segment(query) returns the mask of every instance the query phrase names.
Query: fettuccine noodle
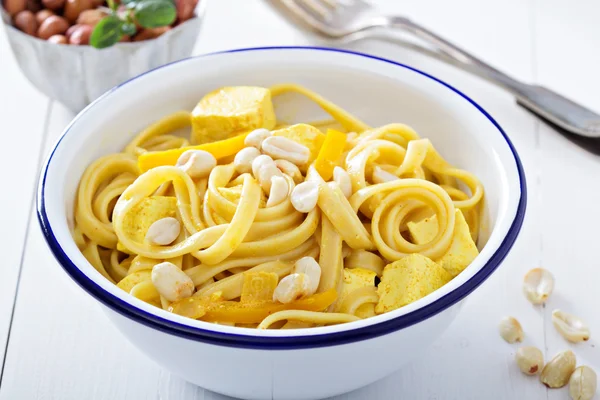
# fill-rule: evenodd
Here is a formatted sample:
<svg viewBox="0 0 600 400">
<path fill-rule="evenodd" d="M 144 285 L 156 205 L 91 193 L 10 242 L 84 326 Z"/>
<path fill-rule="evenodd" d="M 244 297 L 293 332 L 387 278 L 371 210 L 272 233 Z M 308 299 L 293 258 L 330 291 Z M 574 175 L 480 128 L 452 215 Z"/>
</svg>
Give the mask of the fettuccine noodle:
<svg viewBox="0 0 600 400">
<path fill-rule="evenodd" d="M 180 111 L 161 119 L 138 134 L 121 153 L 101 157 L 84 171 L 77 194 L 73 238 L 86 258 L 100 274 L 136 298 L 172 312 L 192 318 L 222 324 L 263 329 L 295 329 L 351 322 L 401 307 L 435 290 L 461 272 L 476 255 L 484 190 L 479 180 L 471 173 L 448 164 L 427 139 L 422 139 L 410 126 L 394 123 L 374 128 L 309 89 L 293 84 L 280 84 L 269 89 L 248 87 L 223 88 L 205 96 L 193 112 Z M 271 100 L 286 92 L 308 97 L 330 115 L 331 120 L 295 125 L 276 120 Z M 208 162 L 206 169 L 201 171 L 200 160 Z"/>
</svg>

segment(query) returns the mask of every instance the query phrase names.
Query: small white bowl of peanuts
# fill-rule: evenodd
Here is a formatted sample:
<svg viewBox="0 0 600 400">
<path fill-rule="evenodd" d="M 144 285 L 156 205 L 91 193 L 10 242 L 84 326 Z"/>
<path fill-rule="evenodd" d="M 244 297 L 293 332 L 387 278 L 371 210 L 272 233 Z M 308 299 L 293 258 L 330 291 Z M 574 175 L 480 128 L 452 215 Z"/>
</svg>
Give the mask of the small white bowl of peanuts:
<svg viewBox="0 0 600 400">
<path fill-rule="evenodd" d="M 0 11 L 10 45 L 23 73 L 36 88 L 51 98 L 58 100 L 74 112 L 78 112 L 107 90 L 151 69 L 187 57 L 191 54 L 200 30 L 206 0 L 135 0 L 123 1 L 103 0 L 2 0 Z M 135 15 L 141 7 L 143 1 L 146 8 L 146 17 L 165 17 L 161 10 L 156 10 L 166 3 L 171 14 L 166 16 L 167 21 L 149 21 L 145 29 Z M 105 25 L 104 35 L 113 34 L 111 43 L 93 42 L 94 32 L 99 24 Z"/>
</svg>

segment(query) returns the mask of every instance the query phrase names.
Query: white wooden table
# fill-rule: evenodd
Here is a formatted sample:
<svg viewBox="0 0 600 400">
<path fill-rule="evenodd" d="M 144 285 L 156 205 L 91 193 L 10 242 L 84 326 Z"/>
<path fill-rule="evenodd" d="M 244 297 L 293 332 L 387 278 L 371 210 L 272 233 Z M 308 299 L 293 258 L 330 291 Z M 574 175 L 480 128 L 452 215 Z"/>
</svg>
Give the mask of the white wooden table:
<svg viewBox="0 0 600 400">
<path fill-rule="evenodd" d="M 595 346 L 600 329 L 597 288 L 600 284 L 598 229 L 600 218 L 600 158 L 586 153 L 518 107 L 509 94 L 454 68 L 389 43 L 370 41 L 348 47 L 398 60 L 436 75 L 466 92 L 491 113 L 507 131 L 520 153 L 528 179 L 529 201 L 526 222 L 514 249 L 496 273 L 468 298 L 462 312 L 450 329 L 417 361 L 388 378 L 338 399 L 567 399 L 567 389 L 548 390 L 535 379 L 523 376 L 512 362 L 516 347 L 503 342 L 497 334 L 497 323 L 504 314 L 519 317 L 526 332 L 526 343 L 542 348 L 547 358 L 568 347 L 576 352 L 579 362 L 590 365 L 600 372 L 600 354 Z M 0 267 L 0 400 L 43 399 L 162 399 L 167 400 L 220 399 L 224 397 L 193 386 L 171 376 L 142 355 L 111 326 L 93 300 L 74 287 L 51 256 L 38 227 L 33 207 L 35 185 L 39 168 L 52 145 L 73 115 L 59 104 L 44 97 L 29 84 L 19 70 L 10 51 L 4 32 L 0 30 L 0 131 L 3 151 L 0 157 L 0 240 L 3 258 Z M 515 0 L 493 1 L 467 0 L 378 0 L 379 6 L 389 12 L 402 12 L 436 30 L 486 60 L 524 80 L 546 85 L 600 111 L 600 50 L 600 3 L 596 0 Z M 285 22 L 260 0 L 213 0 L 209 3 L 206 23 L 195 52 L 200 53 L 230 48 L 271 45 L 304 45 L 318 42 Z M 556 276 L 556 291 L 545 308 L 534 308 L 521 296 L 521 278 L 528 269 L 542 265 Z M 592 338 L 587 344 L 569 345 L 554 331 L 550 316 L 553 309 L 559 307 L 585 318 L 591 326 Z M 403 357 L 389 350 L 382 351 L 381 357 Z"/>
</svg>

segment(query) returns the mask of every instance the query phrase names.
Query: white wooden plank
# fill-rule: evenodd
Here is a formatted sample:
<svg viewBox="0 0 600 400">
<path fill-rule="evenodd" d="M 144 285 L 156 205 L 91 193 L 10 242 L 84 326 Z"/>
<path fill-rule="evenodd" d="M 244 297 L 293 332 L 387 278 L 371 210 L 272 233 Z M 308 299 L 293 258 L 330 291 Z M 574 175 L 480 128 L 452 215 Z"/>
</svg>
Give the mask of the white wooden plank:
<svg viewBox="0 0 600 400">
<path fill-rule="evenodd" d="M 77 287 L 67 276 L 53 258 L 45 242 L 36 218 L 31 218 L 16 306 L 0 395 L 0 399 L 97 399 L 136 399 L 157 398 L 158 367 L 134 349 L 107 320 L 94 300 Z M 55 104 L 49 126 L 50 143 L 46 147 L 46 151 L 74 116 L 62 106 Z"/>
<path fill-rule="evenodd" d="M 526 80 L 531 79 L 531 37 L 530 24 L 531 0 L 521 1 L 517 0 L 486 2 L 466 0 L 453 1 L 417 0 L 407 0 L 400 2 L 380 0 L 375 2 L 384 13 L 391 15 L 403 15 L 433 31 L 486 61 L 518 78 Z M 506 29 L 509 24 L 511 29 Z"/>
<path fill-rule="evenodd" d="M 540 142 L 543 156 L 541 160 L 541 187 L 544 201 L 539 203 L 541 211 L 546 217 L 541 222 L 543 254 L 542 265 L 553 273 L 556 279 L 555 293 L 543 310 L 546 332 L 546 356 L 551 357 L 562 350 L 571 349 L 577 356 L 578 364 L 589 365 L 598 372 L 600 365 L 600 357 L 598 351 L 598 339 L 594 335 L 600 328 L 600 319 L 597 312 L 597 289 L 600 282 L 595 251 L 597 244 L 596 224 L 600 217 L 600 192 L 597 179 L 600 173 L 600 158 L 585 152 L 547 126 L 540 125 Z M 600 12 L 600 3 L 593 1 L 582 1 L 570 4 L 557 0 L 536 0 L 536 33 L 537 81 L 564 94 L 596 111 L 600 111 L 600 82 L 597 77 L 597 66 L 600 61 L 600 54 L 592 50 L 600 45 L 600 29 L 596 18 Z M 590 341 L 574 345 L 561 338 L 552 325 L 551 312 L 556 308 L 576 314 L 588 322 L 593 336 Z M 549 399 L 564 399 L 567 395 L 567 388 L 558 390 L 549 390 Z"/>
<path fill-rule="evenodd" d="M 535 22 L 537 69 L 537 81 L 600 112 L 600 80 L 597 75 L 600 62 L 600 54 L 597 50 L 600 43 L 598 16 L 600 12 L 600 2 L 593 0 L 582 0 L 571 3 L 559 0 L 535 0 Z"/>
<path fill-rule="evenodd" d="M 195 47 L 195 54 L 199 54 L 238 48 L 289 45 L 308 45 L 310 41 L 302 30 L 290 25 L 286 20 L 281 18 L 275 10 L 267 6 L 266 1 L 226 0 L 210 1 L 207 8 L 206 18 L 201 35 Z"/>
<path fill-rule="evenodd" d="M 20 269 L 28 218 L 32 202 L 40 150 L 44 135 L 44 128 L 49 103 L 47 99 L 33 88 L 19 70 L 6 37 L 4 27 L 0 25 L 0 115 L 3 152 L 0 162 L 0 178 L 5 192 L 0 201 L 0 237 L 3 253 L 3 264 L 0 270 L 0 370 L 3 364 L 4 354 L 12 315 L 13 303 Z"/>
</svg>

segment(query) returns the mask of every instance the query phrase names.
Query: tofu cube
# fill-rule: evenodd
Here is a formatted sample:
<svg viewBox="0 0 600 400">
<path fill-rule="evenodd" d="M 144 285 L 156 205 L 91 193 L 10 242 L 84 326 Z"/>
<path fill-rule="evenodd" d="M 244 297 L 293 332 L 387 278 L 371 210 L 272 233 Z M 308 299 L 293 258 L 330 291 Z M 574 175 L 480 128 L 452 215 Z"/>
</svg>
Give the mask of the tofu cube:
<svg viewBox="0 0 600 400">
<path fill-rule="evenodd" d="M 258 87 L 240 86 L 222 88 L 214 91 L 203 97 L 192 112 L 191 120 L 192 124 L 192 139 L 194 143 L 199 144 L 227 139 L 247 131 L 259 128 L 274 129 L 276 122 L 276 118 L 269 89 Z"/>
<path fill-rule="evenodd" d="M 344 298 L 354 290 L 364 287 L 374 287 L 375 283 L 376 273 L 370 270 L 362 268 L 343 268 L 343 280 L 341 290 L 338 299 L 337 304 L 341 304 Z M 367 318 L 375 315 L 375 304 L 371 303 L 364 304 L 357 308 L 355 314 L 361 318 Z"/>
<path fill-rule="evenodd" d="M 310 156 L 308 164 L 312 163 L 316 158 L 325 139 L 325 135 L 318 129 L 308 124 L 296 124 L 291 126 L 273 131 L 273 136 L 282 136 L 295 141 L 307 147 L 310 151 Z"/>
<path fill-rule="evenodd" d="M 124 218 L 124 230 L 126 235 L 138 243 L 143 243 L 147 232 L 150 226 L 158 220 L 167 217 L 177 217 L 177 200 L 175 197 L 163 196 L 151 196 L 143 200 L 129 211 Z M 132 253 L 119 242 L 116 249 L 130 254 Z"/>
<path fill-rule="evenodd" d="M 476 245 L 472 239 L 469 227 L 462 212 L 458 209 L 456 209 L 455 225 L 452 242 L 446 253 L 441 258 L 434 260 L 454 277 L 464 270 L 475 258 L 479 253 Z M 437 234 L 438 230 L 437 216 L 435 215 L 416 223 L 410 222 L 407 224 L 411 237 L 416 244 L 422 244 L 430 242 Z"/>
<path fill-rule="evenodd" d="M 374 287 L 375 283 L 376 273 L 370 270 L 362 268 L 343 268 L 343 279 L 341 291 L 339 297 L 340 302 L 346 295 L 355 290 L 364 287 Z"/>
<path fill-rule="evenodd" d="M 240 301 L 244 303 L 266 301 L 273 301 L 273 294 L 279 282 L 279 277 L 276 273 L 261 271 L 257 271 L 255 272 L 245 272 L 243 275 L 243 283 Z"/>
<path fill-rule="evenodd" d="M 375 313 L 380 314 L 385 313 L 407 305 L 431 293 L 441 287 L 452 279 L 452 276 L 443 268 L 428 258 L 418 254 L 413 254 L 387 265 L 384 269 L 380 284 L 378 286 L 379 301 L 375 308 Z"/>
</svg>

